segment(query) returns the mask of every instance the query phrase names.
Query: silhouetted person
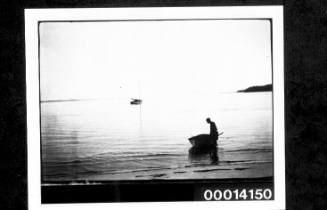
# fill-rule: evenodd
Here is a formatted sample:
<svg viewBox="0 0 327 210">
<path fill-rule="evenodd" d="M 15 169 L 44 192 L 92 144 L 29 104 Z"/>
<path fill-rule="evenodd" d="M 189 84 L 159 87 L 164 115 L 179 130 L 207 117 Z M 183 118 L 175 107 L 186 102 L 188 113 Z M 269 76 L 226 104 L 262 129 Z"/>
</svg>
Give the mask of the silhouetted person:
<svg viewBox="0 0 327 210">
<path fill-rule="evenodd" d="M 193 161 L 198 163 L 200 161 L 207 162 L 209 156 L 210 163 L 213 164 L 219 164 L 218 149 L 217 147 L 205 147 L 201 148 L 195 147 L 193 147 L 189 149 L 189 155 L 188 157 L 191 162 L 193 162 Z"/>
<path fill-rule="evenodd" d="M 218 139 L 218 133 L 216 125 L 213 121 L 212 122 L 210 118 L 208 118 L 206 119 L 207 123 L 211 124 L 210 125 L 210 135 L 213 142 L 214 144 L 218 143 L 216 142 Z"/>
<path fill-rule="evenodd" d="M 219 163 L 219 159 L 218 154 L 217 147 L 214 147 L 210 152 L 211 165 L 212 164 L 217 164 Z"/>
</svg>

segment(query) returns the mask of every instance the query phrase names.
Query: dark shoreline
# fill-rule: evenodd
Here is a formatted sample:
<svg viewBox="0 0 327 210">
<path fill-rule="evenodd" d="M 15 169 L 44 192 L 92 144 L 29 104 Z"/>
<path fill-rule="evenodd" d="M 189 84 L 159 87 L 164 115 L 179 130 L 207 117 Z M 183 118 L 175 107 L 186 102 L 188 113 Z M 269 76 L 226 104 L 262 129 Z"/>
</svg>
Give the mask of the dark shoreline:
<svg viewBox="0 0 327 210">
<path fill-rule="evenodd" d="M 266 84 L 268 85 L 258 86 L 252 86 L 247 88 L 243 90 L 239 90 L 236 92 L 240 93 L 255 92 L 268 92 L 272 91 L 272 84 Z"/>
<path fill-rule="evenodd" d="M 177 183 L 194 183 L 198 182 L 205 183 L 233 183 L 237 182 L 242 183 L 249 182 L 247 183 L 254 182 L 261 182 L 272 181 L 274 177 L 270 176 L 266 176 L 268 177 L 248 178 L 234 178 L 224 179 L 226 178 L 218 179 L 160 179 L 150 180 L 152 179 L 146 180 L 126 180 L 102 181 L 92 180 L 64 181 L 58 182 L 52 181 L 44 182 L 40 185 L 45 186 L 70 186 L 83 185 L 81 186 L 90 185 L 109 185 L 115 183 L 126 184 L 135 183 L 140 184 L 157 183 L 161 184 L 170 183 L 168 184 Z"/>
</svg>

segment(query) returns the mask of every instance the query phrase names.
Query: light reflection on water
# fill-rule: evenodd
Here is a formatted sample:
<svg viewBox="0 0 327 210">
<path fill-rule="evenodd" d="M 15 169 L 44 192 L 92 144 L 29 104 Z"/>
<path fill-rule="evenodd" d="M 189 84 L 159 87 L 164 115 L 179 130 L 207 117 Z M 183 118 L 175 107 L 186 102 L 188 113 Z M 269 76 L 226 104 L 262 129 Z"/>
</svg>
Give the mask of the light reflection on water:
<svg viewBox="0 0 327 210">
<path fill-rule="evenodd" d="M 255 177 L 272 175 L 272 123 L 271 92 L 267 93 L 241 93 L 219 94 L 215 97 L 201 95 L 183 96 L 173 98 L 145 97 L 141 106 L 130 105 L 128 98 L 45 103 L 41 103 L 42 167 L 43 181 L 84 180 L 149 179 L 165 179 Z M 216 123 L 220 132 L 225 132 L 220 138 L 217 151 L 192 151 L 191 146 L 187 139 L 191 136 L 209 132 L 209 127 L 205 121 L 206 117 L 211 117 Z"/>
</svg>

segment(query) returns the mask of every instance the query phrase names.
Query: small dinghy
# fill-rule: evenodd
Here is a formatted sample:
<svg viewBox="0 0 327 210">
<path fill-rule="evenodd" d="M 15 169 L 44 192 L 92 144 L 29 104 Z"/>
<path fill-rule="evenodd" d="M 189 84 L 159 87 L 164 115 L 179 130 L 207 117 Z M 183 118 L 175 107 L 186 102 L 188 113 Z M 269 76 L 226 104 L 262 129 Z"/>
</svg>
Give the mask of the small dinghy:
<svg viewBox="0 0 327 210">
<path fill-rule="evenodd" d="M 194 136 L 190 138 L 189 139 L 189 140 L 193 147 L 207 147 L 216 146 L 218 140 L 216 141 L 212 140 L 211 136 L 208 134 L 199 134 L 201 135 Z M 222 132 L 218 134 L 218 139 L 219 137 L 219 136 L 223 134 L 223 132 Z"/>
</svg>

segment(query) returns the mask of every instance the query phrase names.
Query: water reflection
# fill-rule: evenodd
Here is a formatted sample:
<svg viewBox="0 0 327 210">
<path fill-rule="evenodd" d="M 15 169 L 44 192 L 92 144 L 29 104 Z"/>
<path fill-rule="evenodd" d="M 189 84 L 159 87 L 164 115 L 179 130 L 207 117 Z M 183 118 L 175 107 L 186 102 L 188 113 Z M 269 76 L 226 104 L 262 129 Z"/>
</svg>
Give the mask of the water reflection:
<svg viewBox="0 0 327 210">
<path fill-rule="evenodd" d="M 203 163 L 210 161 L 211 164 L 219 164 L 218 147 L 196 147 L 191 147 L 189 150 L 189 158 L 190 162 L 194 163 L 195 162 L 205 162 Z"/>
<path fill-rule="evenodd" d="M 125 173 L 124 177 L 119 176 L 123 171 L 146 170 L 150 168 L 167 168 L 167 179 L 175 179 L 182 175 L 184 179 L 202 178 L 210 178 L 204 173 L 189 173 L 180 174 L 170 173 L 171 165 L 178 165 L 206 167 L 212 164 L 218 164 L 222 167 L 229 162 L 222 159 L 236 155 L 234 151 L 243 150 L 242 154 L 238 154 L 237 159 L 244 159 L 255 162 L 266 160 L 271 160 L 272 134 L 271 107 L 271 93 L 249 94 L 221 94 L 213 99 L 212 96 L 193 95 L 193 93 L 183 99 L 169 100 L 165 98 L 163 107 L 163 96 L 145 99 L 143 105 L 133 106 L 129 105 L 129 98 L 99 100 L 41 103 L 42 149 L 42 172 L 44 181 L 57 181 L 83 179 L 107 180 L 122 179 L 135 180 L 135 173 Z M 195 148 L 191 149 L 191 145 L 186 138 L 192 134 L 201 133 L 208 127 L 201 122 L 208 112 L 213 119 L 219 119 L 220 126 L 226 134 L 220 141 L 220 148 L 199 149 Z M 229 171 L 238 175 L 239 171 Z M 249 150 L 249 146 L 257 151 Z M 229 101 L 225 105 L 222 101 Z M 193 103 L 196 97 L 197 102 Z M 232 138 L 226 143 L 228 138 Z M 266 170 L 268 175 L 270 170 Z M 214 151 L 218 149 L 219 153 Z"/>
</svg>

